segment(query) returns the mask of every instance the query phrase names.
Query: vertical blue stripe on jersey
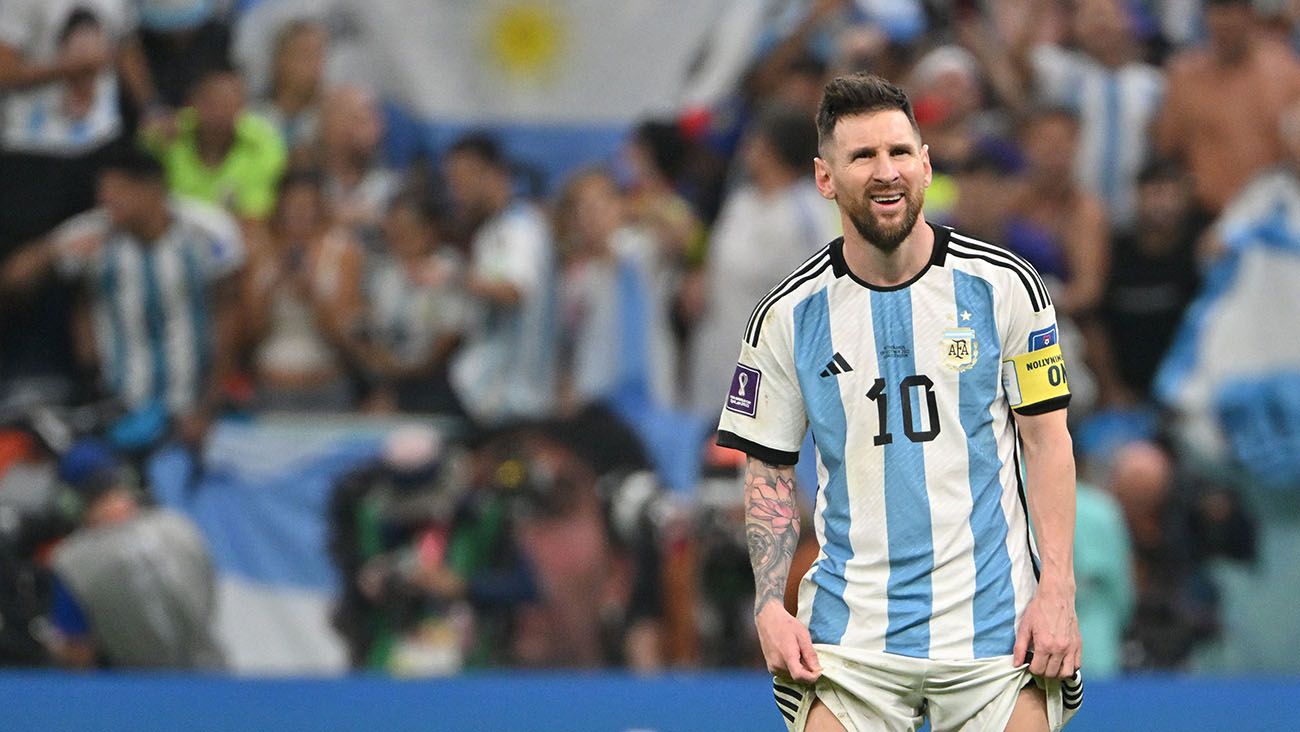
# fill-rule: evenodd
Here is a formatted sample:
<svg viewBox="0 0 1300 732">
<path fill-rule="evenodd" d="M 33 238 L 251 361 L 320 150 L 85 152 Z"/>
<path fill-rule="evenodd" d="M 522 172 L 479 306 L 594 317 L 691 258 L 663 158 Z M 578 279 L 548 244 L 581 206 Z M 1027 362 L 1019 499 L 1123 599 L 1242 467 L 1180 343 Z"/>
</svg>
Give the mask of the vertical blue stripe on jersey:
<svg viewBox="0 0 1300 732">
<path fill-rule="evenodd" d="M 141 257 L 144 288 L 144 313 L 148 346 L 152 353 L 153 374 L 151 396 L 162 400 L 166 400 L 168 385 L 167 358 L 165 347 L 166 330 L 165 326 L 166 314 L 155 261 L 156 251 L 153 247 L 144 247 L 141 252 Z"/>
<path fill-rule="evenodd" d="M 884 493 L 890 569 L 888 583 L 888 622 L 885 640 L 885 652 L 920 658 L 928 658 L 930 647 L 929 624 L 932 612 L 933 535 L 925 472 L 924 446 L 908 438 L 904 431 L 903 411 L 906 401 L 913 408 L 912 424 L 917 427 L 926 424 L 925 397 L 914 389 L 905 401 L 902 397 L 901 383 L 916 372 L 910 287 L 899 291 L 871 291 L 871 310 L 880 375 L 885 380 L 889 430 L 893 441 L 879 448 L 884 451 Z"/>
<path fill-rule="evenodd" d="M 127 368 L 125 319 L 120 294 L 119 270 L 121 257 L 119 247 L 112 247 L 103 259 L 100 286 L 100 296 L 109 320 L 108 347 L 112 349 L 111 362 L 107 375 L 107 381 L 111 395 L 120 398 L 124 395 Z"/>
<path fill-rule="evenodd" d="M 1006 544 L 1008 528 L 1002 506 L 1001 461 L 998 455 L 991 408 L 997 395 L 1001 361 L 991 284 L 980 278 L 958 270 L 953 273 L 958 324 L 974 329 L 978 353 L 974 366 L 959 375 L 960 420 L 967 441 L 969 478 L 973 505 L 969 522 L 973 535 L 976 584 L 973 602 L 974 658 L 984 658 L 1012 653 L 1015 637 L 1015 610 L 1010 561 Z M 960 316 L 965 311 L 973 315 L 968 321 Z"/>
<path fill-rule="evenodd" d="M 1118 177 L 1122 164 L 1120 157 L 1120 137 L 1123 132 L 1121 115 L 1122 111 L 1121 88 L 1117 72 L 1106 72 L 1103 82 L 1105 91 L 1104 108 L 1104 121 L 1103 147 L 1101 153 L 1101 189 L 1103 201 L 1114 210 L 1118 184 Z"/>
<path fill-rule="evenodd" d="M 812 580 L 817 587 L 812 606 L 809 628 L 813 643 L 839 644 L 848 624 L 849 610 L 844 598 L 846 565 L 853 553 L 849 534 L 851 517 L 844 459 L 847 434 L 847 422 L 837 379 L 822 379 L 817 375 L 834 352 L 827 293 L 824 289 L 799 303 L 794 310 L 796 368 L 815 442 L 828 475 L 825 492 L 823 560 L 819 561 Z"/>
<path fill-rule="evenodd" d="M 195 251 L 195 246 L 213 246 L 208 242 L 199 242 L 192 245 L 188 240 L 182 248 L 183 261 L 185 272 L 185 284 L 189 298 L 190 316 L 197 366 L 195 387 L 201 388 L 210 374 L 212 353 L 216 349 L 210 330 L 211 320 L 207 312 L 206 285 Z"/>
</svg>

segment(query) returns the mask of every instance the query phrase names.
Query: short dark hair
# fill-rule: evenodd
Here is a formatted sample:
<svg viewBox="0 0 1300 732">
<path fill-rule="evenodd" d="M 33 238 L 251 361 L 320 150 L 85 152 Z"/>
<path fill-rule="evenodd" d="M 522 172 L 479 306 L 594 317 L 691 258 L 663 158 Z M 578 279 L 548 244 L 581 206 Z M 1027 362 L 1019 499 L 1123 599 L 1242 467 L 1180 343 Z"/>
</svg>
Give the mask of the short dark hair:
<svg viewBox="0 0 1300 732">
<path fill-rule="evenodd" d="M 818 147 L 832 138 L 837 121 L 845 117 L 882 111 L 895 110 L 903 112 L 914 130 L 919 134 L 919 127 L 914 114 L 911 102 L 904 91 L 896 85 L 881 77 L 867 73 L 857 73 L 852 75 L 836 77 L 826 84 L 817 117 Z"/>
<path fill-rule="evenodd" d="M 641 122 L 634 131 L 633 138 L 645 147 L 659 172 L 671 181 L 676 181 L 682 174 L 688 153 L 689 145 L 677 124 L 671 121 L 653 119 Z"/>
<path fill-rule="evenodd" d="M 763 139 L 769 144 L 779 160 L 785 167 L 796 170 L 801 170 L 807 167 L 818 154 L 818 133 L 813 120 L 805 113 L 789 107 L 777 105 L 763 109 L 755 120 L 752 131 Z"/>
<path fill-rule="evenodd" d="M 458 154 L 468 154 L 473 156 L 499 171 L 508 172 L 510 165 L 497 139 L 485 132 L 472 132 L 456 140 L 447 150 L 447 156 Z"/>
<path fill-rule="evenodd" d="M 1136 176 L 1135 180 L 1138 185 L 1161 182 L 1185 182 L 1187 174 L 1185 169 L 1179 161 L 1170 157 L 1156 156 L 1143 165 Z"/>
<path fill-rule="evenodd" d="M 118 173 L 138 182 L 163 182 L 165 178 L 165 169 L 161 162 L 155 157 L 134 144 L 121 143 L 107 155 L 100 169 L 101 173 Z"/>
</svg>

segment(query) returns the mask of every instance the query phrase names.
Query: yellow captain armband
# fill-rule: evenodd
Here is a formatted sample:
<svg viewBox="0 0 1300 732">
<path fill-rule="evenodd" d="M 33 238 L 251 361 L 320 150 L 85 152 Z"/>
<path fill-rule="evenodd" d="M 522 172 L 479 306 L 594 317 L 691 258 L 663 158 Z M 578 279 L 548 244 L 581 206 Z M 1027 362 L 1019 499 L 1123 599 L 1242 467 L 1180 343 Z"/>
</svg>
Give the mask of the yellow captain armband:
<svg viewBox="0 0 1300 732">
<path fill-rule="evenodd" d="M 1010 406 L 1020 414 L 1040 414 L 1066 405 L 1070 395 L 1064 358 L 1059 345 L 1055 344 L 1005 360 L 1002 364 L 1002 382 Z"/>
</svg>

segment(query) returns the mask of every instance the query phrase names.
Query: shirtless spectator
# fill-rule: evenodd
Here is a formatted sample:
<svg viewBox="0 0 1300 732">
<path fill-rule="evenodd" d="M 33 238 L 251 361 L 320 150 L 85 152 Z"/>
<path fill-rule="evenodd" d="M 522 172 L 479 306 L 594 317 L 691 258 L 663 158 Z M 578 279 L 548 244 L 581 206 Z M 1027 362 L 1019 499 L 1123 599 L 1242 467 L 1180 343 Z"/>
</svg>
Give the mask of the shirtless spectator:
<svg viewBox="0 0 1300 732">
<path fill-rule="evenodd" d="M 1161 154 L 1181 158 L 1192 173 L 1196 201 L 1205 217 L 1217 215 L 1255 173 L 1283 159 L 1283 149 L 1276 123 L 1285 107 L 1300 96 L 1300 62 L 1292 50 L 1260 33 L 1249 0 L 1207 0 L 1205 16 L 1209 40 L 1208 47 L 1189 50 L 1170 61 L 1168 94 L 1155 129 L 1156 148 Z"/>
</svg>

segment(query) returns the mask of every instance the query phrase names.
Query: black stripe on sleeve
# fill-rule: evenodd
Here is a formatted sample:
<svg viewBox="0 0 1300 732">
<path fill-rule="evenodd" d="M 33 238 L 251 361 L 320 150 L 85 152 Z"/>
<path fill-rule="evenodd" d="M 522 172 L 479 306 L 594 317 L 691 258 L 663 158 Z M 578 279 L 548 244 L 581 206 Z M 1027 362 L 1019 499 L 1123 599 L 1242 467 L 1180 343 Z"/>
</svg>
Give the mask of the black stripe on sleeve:
<svg viewBox="0 0 1300 732">
<path fill-rule="evenodd" d="M 980 260 L 1013 271 L 1021 281 L 1027 292 L 1034 312 L 1040 312 L 1045 306 L 1041 305 L 1035 288 L 1024 272 L 1005 261 L 996 259 L 992 257 L 959 248 L 957 242 L 953 242 L 949 249 L 949 253 L 960 258 L 974 260 Z"/>
<path fill-rule="evenodd" d="M 772 465 L 789 466 L 797 464 L 799 457 L 799 451 L 784 451 L 771 448 L 752 441 L 726 430 L 719 430 L 716 443 L 720 446 L 738 450 L 750 456 Z"/>
<path fill-rule="evenodd" d="M 798 279 L 791 281 L 780 293 L 760 304 L 751 317 L 752 329 L 747 337 L 747 339 L 751 346 L 757 347 L 763 322 L 769 310 L 780 300 L 796 290 L 802 285 L 820 276 L 831 264 L 830 257 L 821 260 L 815 268 Z"/>
<path fill-rule="evenodd" d="M 953 237 L 959 244 L 969 249 L 986 253 L 1008 261 L 1020 270 L 1026 273 L 1033 281 L 1041 299 L 1047 306 L 1053 303 L 1046 287 L 1036 269 L 1026 260 L 1015 252 L 958 234 L 954 232 Z"/>
<path fill-rule="evenodd" d="M 1070 403 L 1071 395 L 1067 393 L 1063 395 L 1022 407 L 1014 408 L 1016 414 L 1027 416 L 1034 416 L 1044 414 L 1064 408 Z"/>
<path fill-rule="evenodd" d="M 797 286 L 794 282 L 805 275 L 811 270 L 817 267 L 823 258 L 829 256 L 829 248 L 823 248 L 804 262 L 760 300 L 752 312 L 746 327 L 746 341 L 751 340 L 751 335 L 756 329 L 760 312 L 765 312 L 768 305 L 786 294 L 786 290 Z"/>
</svg>

